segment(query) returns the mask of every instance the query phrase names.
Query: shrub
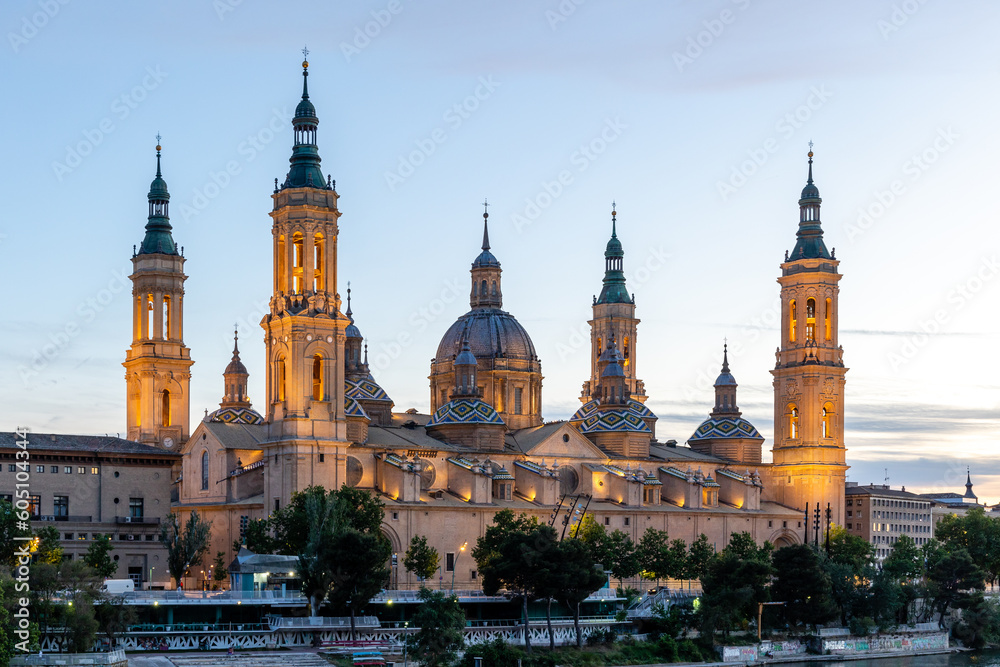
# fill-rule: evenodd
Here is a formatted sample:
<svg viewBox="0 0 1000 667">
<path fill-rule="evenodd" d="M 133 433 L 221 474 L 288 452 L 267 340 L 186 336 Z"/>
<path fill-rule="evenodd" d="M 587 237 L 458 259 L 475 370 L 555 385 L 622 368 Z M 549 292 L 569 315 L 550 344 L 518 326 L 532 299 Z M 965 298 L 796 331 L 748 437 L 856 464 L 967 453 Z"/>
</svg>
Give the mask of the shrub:
<svg viewBox="0 0 1000 667">
<path fill-rule="evenodd" d="M 461 667 L 474 667 L 476 657 L 482 657 L 484 665 L 491 667 L 517 667 L 519 660 L 524 660 L 524 651 L 520 648 L 509 644 L 502 639 L 498 637 L 490 641 L 469 646 L 465 650 L 464 657 L 459 663 Z"/>
</svg>

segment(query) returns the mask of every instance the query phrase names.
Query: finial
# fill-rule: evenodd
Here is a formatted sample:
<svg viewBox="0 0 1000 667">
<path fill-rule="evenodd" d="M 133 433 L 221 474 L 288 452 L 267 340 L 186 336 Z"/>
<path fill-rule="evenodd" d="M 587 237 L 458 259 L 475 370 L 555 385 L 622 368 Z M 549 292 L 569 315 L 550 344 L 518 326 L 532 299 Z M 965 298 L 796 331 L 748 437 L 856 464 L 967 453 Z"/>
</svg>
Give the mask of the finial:
<svg viewBox="0 0 1000 667">
<path fill-rule="evenodd" d="M 612 221 L 613 225 L 612 238 L 616 238 L 616 204 L 613 200 L 612 205 Z"/>
<path fill-rule="evenodd" d="M 157 142 L 156 149 L 157 165 L 157 169 L 156 176 L 161 177 L 160 159 L 161 153 L 161 136 L 158 131 L 156 138 Z"/>
<path fill-rule="evenodd" d="M 367 340 L 365 340 L 364 347 L 364 363 L 367 367 L 368 363 L 368 347 Z"/>
<path fill-rule="evenodd" d="M 484 233 L 482 249 L 486 251 L 490 249 L 490 246 L 488 234 L 488 200 L 484 199 L 484 212 L 483 216 L 484 220 Z"/>
<path fill-rule="evenodd" d="M 332 175 L 328 173 L 327 189 L 333 189 L 332 182 Z"/>
<path fill-rule="evenodd" d="M 233 355 L 234 359 L 238 359 L 239 354 L 238 345 L 238 324 L 234 324 L 234 350 Z"/>
<path fill-rule="evenodd" d="M 814 143 L 810 140 L 809 145 L 810 149 L 808 153 L 808 162 L 809 166 L 808 171 L 808 176 L 807 183 L 812 185 L 813 181 L 812 171 L 813 157 L 813 152 L 812 148 Z"/>
<path fill-rule="evenodd" d="M 308 68 L 309 64 L 307 58 L 308 50 L 305 46 L 302 51 L 303 53 L 304 59 L 302 63 L 303 71 L 303 88 L 302 99 L 309 99 L 307 84 L 308 78 Z"/>
<path fill-rule="evenodd" d="M 347 298 L 347 307 L 346 314 L 353 324 L 353 320 L 351 306 L 351 292 L 350 281 L 348 281 Z"/>
<path fill-rule="evenodd" d="M 728 363 L 728 341 L 726 337 L 724 340 L 724 359 L 722 369 L 722 373 L 729 373 L 730 371 Z"/>
<path fill-rule="evenodd" d="M 274 181 L 274 192 L 277 193 L 279 189 L 278 184 L 278 178 L 275 178 Z"/>
<path fill-rule="evenodd" d="M 303 69 L 308 68 L 308 55 L 309 51 L 307 47 L 304 46 L 302 50 L 303 55 L 304 59 L 303 64 Z"/>
</svg>

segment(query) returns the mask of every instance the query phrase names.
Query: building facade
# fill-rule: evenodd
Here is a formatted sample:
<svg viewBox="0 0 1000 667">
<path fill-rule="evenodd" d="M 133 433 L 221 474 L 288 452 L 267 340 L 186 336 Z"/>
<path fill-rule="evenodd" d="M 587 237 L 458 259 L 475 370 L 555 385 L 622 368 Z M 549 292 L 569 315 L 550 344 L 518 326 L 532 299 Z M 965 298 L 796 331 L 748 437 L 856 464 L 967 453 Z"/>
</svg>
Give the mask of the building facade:
<svg viewBox="0 0 1000 667">
<path fill-rule="evenodd" d="M 703 534 L 720 550 L 739 531 L 780 546 L 801 542 L 803 510 L 807 504 L 830 504 L 839 524 L 844 510 L 845 445 L 843 435 L 845 369 L 838 337 L 838 261 L 826 250 L 819 218 L 820 197 L 812 178 L 812 152 L 806 188 L 801 194 L 798 239 L 779 280 L 784 315 L 775 368 L 775 463 L 762 463 L 763 438 L 737 407 L 737 384 L 725 348 L 709 416 L 688 439 L 658 438 L 645 384 L 638 376 L 638 307 L 625 282 L 625 249 L 613 209 L 600 292 L 592 301 L 590 369 L 581 396 L 582 407 L 568 421 L 544 422 L 542 409 L 542 363 L 527 331 L 504 306 L 499 259 L 492 253 L 487 214 L 479 253 L 470 266 L 470 310 L 445 331 L 429 366 L 430 414 L 395 411 L 389 393 L 370 372 L 359 317 L 357 322 L 348 296 L 344 311 L 337 281 L 340 217 L 335 180 L 322 174 L 318 139 L 319 116 L 308 95 L 308 62 L 303 63 L 303 91 L 292 124 L 295 135 L 288 174 L 272 193 L 273 287 L 268 314 L 262 319 L 267 363 L 262 375 L 267 403 L 258 411 L 251 406 L 246 393 L 252 375 L 240 361 L 238 346 L 223 374 L 220 406 L 190 430 L 190 435 L 182 438 L 173 508 L 183 516 L 195 510 L 213 522 L 212 552 L 224 551 L 230 559 L 247 523 L 285 506 L 293 494 L 315 484 L 333 489 L 346 485 L 372 490 L 386 503 L 383 531 L 400 563 L 411 538 L 423 535 L 443 555 L 441 577 L 455 578 L 456 587 L 479 586 L 474 562 L 459 546 L 474 543 L 500 509 L 508 508 L 553 523 L 564 535 L 585 512 L 606 527 L 624 530 L 637 542 L 648 527 L 667 530 L 671 537 L 691 541 Z M 166 212 L 166 187 L 159 170 L 151 190 L 146 255 L 163 264 L 160 290 L 149 287 L 138 269 L 134 278 L 139 314 L 127 363 L 129 395 L 153 412 L 129 412 L 130 435 L 169 449 L 175 429 L 188 434 L 187 411 L 167 402 L 188 396 L 185 374 L 191 362 L 179 332 L 183 258 L 175 250 Z M 393 572 L 393 585 L 416 586 L 416 580 L 402 570 Z M 135 384 L 136 373 L 167 379 Z M 153 297 L 153 326 L 142 315 Z M 148 348 L 162 325 L 165 337 Z"/>
<path fill-rule="evenodd" d="M 860 486 L 856 483 L 850 482 L 845 486 L 844 527 L 850 534 L 863 538 L 875 548 L 876 561 L 880 563 L 891 553 L 893 546 L 902 535 L 909 535 L 918 546 L 922 546 L 934 537 L 933 502 L 918 494 L 907 492 L 904 487 L 898 490 L 892 489 L 887 485 L 876 485 Z"/>
</svg>

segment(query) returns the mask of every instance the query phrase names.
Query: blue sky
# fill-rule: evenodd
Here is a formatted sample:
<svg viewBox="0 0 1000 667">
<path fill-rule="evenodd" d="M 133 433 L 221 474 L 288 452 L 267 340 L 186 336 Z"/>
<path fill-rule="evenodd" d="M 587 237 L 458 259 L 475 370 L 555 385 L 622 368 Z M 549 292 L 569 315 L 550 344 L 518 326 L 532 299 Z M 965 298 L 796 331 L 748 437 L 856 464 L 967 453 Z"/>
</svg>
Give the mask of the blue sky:
<svg viewBox="0 0 1000 667">
<path fill-rule="evenodd" d="M 192 414 L 217 407 L 234 323 L 239 323 L 253 400 L 263 404 L 262 314 L 271 290 L 270 196 L 274 177 L 284 178 L 291 144 L 290 116 L 299 97 L 302 44 L 310 48 L 310 90 L 318 111 L 320 152 L 341 196 L 340 290 L 351 280 L 357 324 L 369 339 L 374 374 L 400 408 L 428 409 L 428 364 L 445 329 L 468 308 L 468 266 L 479 250 L 483 198 L 490 200 L 492 250 L 504 266 L 504 305 L 529 330 L 543 363 L 545 419 L 568 417 L 589 371 L 585 342 L 592 295 L 600 288 L 611 201 L 616 199 L 628 279 L 641 316 L 636 363 L 659 421 L 658 436 L 684 441 L 710 409 L 723 338 L 728 337 L 744 415 L 770 437 L 778 264 L 794 239 L 808 140 L 814 141 L 826 239 L 841 261 L 841 337 L 848 366 L 847 435 L 851 480 L 906 484 L 908 489 L 954 490 L 972 465 L 977 491 L 992 503 L 1000 497 L 1000 467 L 994 454 L 998 421 L 997 304 L 1000 264 L 996 179 L 1000 6 L 986 2 L 616 2 L 585 0 L 489 3 L 385 1 L 343 3 L 220 1 L 154 3 L 6 2 L 1 13 L 5 153 L 0 180 L 6 215 L 0 227 L 5 279 L 2 399 L 9 423 L 44 432 L 116 433 L 125 429 L 123 358 L 131 337 L 127 278 L 132 245 L 141 242 L 157 132 L 161 133 L 175 238 L 189 258 L 184 337 L 193 355 Z"/>
</svg>

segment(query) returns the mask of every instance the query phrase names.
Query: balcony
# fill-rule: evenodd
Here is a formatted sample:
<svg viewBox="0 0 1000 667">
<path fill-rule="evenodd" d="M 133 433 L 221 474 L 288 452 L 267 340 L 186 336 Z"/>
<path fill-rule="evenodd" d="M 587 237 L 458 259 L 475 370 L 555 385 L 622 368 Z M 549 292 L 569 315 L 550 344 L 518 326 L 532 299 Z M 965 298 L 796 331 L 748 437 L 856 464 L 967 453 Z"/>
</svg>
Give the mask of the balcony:
<svg viewBox="0 0 1000 667">
<path fill-rule="evenodd" d="M 88 523 L 92 522 L 92 516 L 76 515 L 42 515 L 38 516 L 33 516 L 31 521 L 48 522 L 60 522 L 83 523 Z"/>
<path fill-rule="evenodd" d="M 161 520 L 159 517 L 145 517 L 123 516 L 115 516 L 115 524 L 148 524 L 150 525 L 159 524 Z"/>
</svg>

